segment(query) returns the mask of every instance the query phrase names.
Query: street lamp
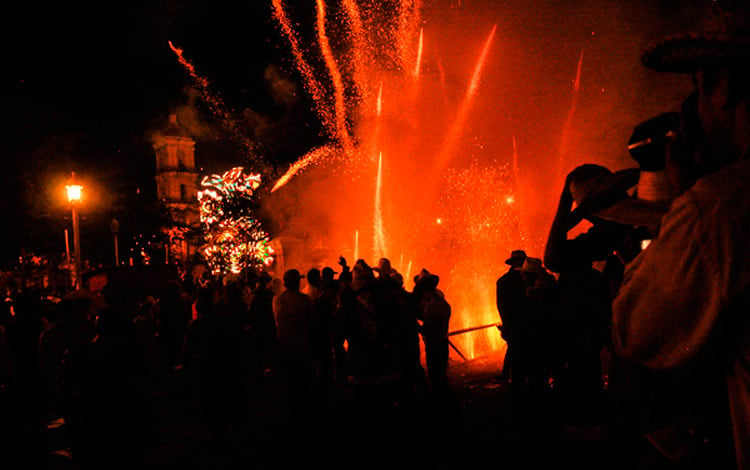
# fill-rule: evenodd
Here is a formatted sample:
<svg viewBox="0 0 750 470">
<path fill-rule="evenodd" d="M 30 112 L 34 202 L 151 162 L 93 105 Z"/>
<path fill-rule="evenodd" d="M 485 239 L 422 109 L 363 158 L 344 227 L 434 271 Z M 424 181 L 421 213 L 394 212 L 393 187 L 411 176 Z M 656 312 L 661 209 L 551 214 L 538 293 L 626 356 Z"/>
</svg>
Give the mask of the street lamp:
<svg viewBox="0 0 750 470">
<path fill-rule="evenodd" d="M 68 200 L 71 206 L 74 237 L 74 251 L 75 263 L 74 276 L 76 289 L 81 289 L 81 261 L 80 240 L 79 223 L 78 204 L 80 203 L 82 195 L 82 186 L 76 182 L 75 173 L 71 172 L 71 177 L 66 188 Z"/>
</svg>

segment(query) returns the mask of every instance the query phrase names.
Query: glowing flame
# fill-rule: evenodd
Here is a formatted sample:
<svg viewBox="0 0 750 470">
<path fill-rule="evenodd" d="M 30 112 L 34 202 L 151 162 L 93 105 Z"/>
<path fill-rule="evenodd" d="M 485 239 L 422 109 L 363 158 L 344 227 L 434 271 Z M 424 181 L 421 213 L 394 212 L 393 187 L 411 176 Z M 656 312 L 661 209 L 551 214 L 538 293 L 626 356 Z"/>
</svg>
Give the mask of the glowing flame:
<svg viewBox="0 0 750 470">
<path fill-rule="evenodd" d="M 493 254 L 519 238 L 517 226 L 506 198 L 517 193 L 508 184 L 509 172 L 499 165 L 475 166 L 460 174 L 449 167 L 470 117 L 498 26 L 492 26 L 469 69 L 462 89 L 455 89 L 456 80 L 448 78 L 461 64 L 441 62 L 440 38 L 429 42 L 430 54 L 434 54 L 437 66 L 434 76 L 428 72 L 420 0 L 394 0 L 395 10 L 378 2 L 343 0 L 334 3 L 316 0 L 316 26 L 310 49 L 320 56 L 304 61 L 291 22 L 284 14 L 281 0 L 273 0 L 275 15 L 293 48 L 296 63 L 307 83 L 325 84 L 318 95 L 307 88 L 328 130 L 332 148 L 346 156 L 331 174 L 309 179 L 311 186 L 328 190 L 343 181 L 334 172 L 355 170 L 349 190 L 323 207 L 314 208 L 331 226 L 324 239 L 311 240 L 314 246 L 331 246 L 331 258 L 339 245 L 351 246 L 351 235 L 354 231 L 354 260 L 398 256 L 400 269 L 405 268 L 405 284 L 413 285 L 414 272 L 423 267 L 441 275 L 441 287 L 453 308 L 452 329 L 492 323 L 497 320 L 493 288 L 497 273 L 486 263 L 489 244 Z M 503 343 L 496 329 L 462 335 L 453 340 L 469 358 Z M 325 160 L 310 153 L 295 163 L 275 185 L 275 191 L 308 166 Z M 356 227 L 372 227 L 372 242 L 360 247 L 360 230 Z M 301 249 L 294 255 L 305 261 L 310 252 Z M 373 204 L 373 214 L 355 209 Z M 433 175 L 423 168 L 437 169 Z M 313 73 L 312 63 L 320 69 Z M 370 232 L 362 232 L 369 241 Z"/>
</svg>

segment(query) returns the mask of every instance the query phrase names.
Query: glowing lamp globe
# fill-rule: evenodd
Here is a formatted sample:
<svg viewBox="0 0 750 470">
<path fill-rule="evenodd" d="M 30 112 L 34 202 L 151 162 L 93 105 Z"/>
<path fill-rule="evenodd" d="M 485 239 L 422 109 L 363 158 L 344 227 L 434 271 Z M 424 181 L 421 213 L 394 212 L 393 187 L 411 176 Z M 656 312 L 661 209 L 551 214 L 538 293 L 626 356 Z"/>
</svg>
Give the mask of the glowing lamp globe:
<svg viewBox="0 0 750 470">
<path fill-rule="evenodd" d="M 80 202 L 82 194 L 82 185 L 72 184 L 70 185 L 66 185 L 67 195 L 69 203 L 76 203 Z"/>
</svg>

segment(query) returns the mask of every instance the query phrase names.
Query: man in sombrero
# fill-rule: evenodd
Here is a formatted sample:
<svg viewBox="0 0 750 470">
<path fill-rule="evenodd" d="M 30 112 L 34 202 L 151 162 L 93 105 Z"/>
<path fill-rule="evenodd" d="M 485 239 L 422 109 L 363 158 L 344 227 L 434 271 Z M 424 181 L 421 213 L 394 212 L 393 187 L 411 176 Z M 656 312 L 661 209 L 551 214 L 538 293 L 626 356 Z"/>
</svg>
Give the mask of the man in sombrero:
<svg viewBox="0 0 750 470">
<path fill-rule="evenodd" d="M 750 469 L 750 301 L 750 130 L 750 3 L 746 0 L 716 0 L 711 3 L 701 31 L 666 38 L 647 48 L 643 58 L 645 65 L 658 71 L 690 74 L 696 88 L 682 108 L 683 133 L 690 132 L 682 150 L 667 153 L 667 168 L 673 173 L 680 193 L 658 224 L 658 232 L 649 246 L 628 264 L 618 296 L 613 303 L 613 340 L 618 356 L 645 366 L 657 376 L 684 379 L 664 381 L 672 388 L 652 390 L 653 394 L 668 393 L 668 403 L 677 419 L 652 422 L 645 437 L 663 459 L 664 468 L 729 468 Z"/>
</svg>

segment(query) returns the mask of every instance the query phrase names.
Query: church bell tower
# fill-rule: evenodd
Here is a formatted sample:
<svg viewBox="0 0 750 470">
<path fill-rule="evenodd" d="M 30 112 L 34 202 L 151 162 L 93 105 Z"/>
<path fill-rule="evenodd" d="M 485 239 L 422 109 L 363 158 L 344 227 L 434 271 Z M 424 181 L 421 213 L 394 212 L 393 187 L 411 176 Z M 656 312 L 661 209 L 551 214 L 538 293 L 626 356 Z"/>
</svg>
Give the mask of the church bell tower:
<svg viewBox="0 0 750 470">
<path fill-rule="evenodd" d="M 156 183 L 157 193 L 160 203 L 169 215 L 170 225 L 163 228 L 170 240 L 170 247 L 169 251 L 176 261 L 181 257 L 183 262 L 198 247 L 189 244 L 190 233 L 195 231 L 200 225 L 197 197 L 198 185 L 198 173 L 195 167 L 194 150 L 195 142 L 187 131 L 179 124 L 176 114 L 171 114 L 166 128 L 154 138 L 153 145 L 156 158 Z"/>
</svg>

